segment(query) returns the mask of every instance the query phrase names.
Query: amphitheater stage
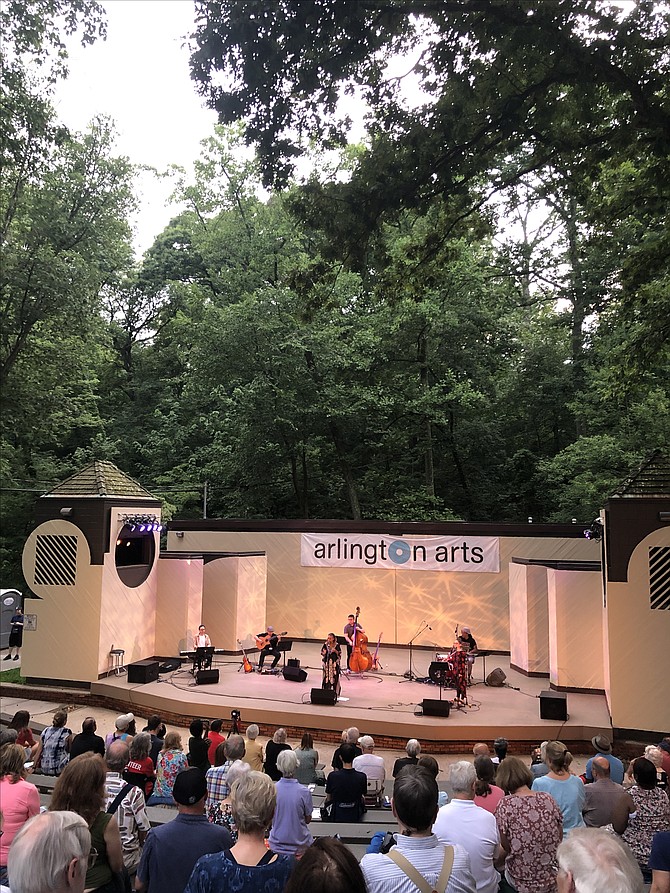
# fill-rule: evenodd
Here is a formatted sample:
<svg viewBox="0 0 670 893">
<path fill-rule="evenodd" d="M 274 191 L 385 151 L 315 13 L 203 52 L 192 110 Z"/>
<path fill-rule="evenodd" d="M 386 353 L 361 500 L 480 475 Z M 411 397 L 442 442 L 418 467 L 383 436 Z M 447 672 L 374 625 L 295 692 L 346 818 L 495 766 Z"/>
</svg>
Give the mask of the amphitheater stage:
<svg viewBox="0 0 670 893">
<path fill-rule="evenodd" d="M 486 658 L 486 673 L 499 666 L 507 676 L 503 688 L 484 685 L 484 660 L 478 656 L 468 694 L 469 706 L 451 710 L 448 716 L 418 715 L 423 699 L 440 700 L 440 687 L 403 678 L 409 667 L 408 649 L 393 647 L 382 648 L 379 657 L 383 668 L 360 675 L 342 675 L 341 697 L 335 706 L 324 706 L 310 703 L 310 689 L 321 687 L 320 644 L 294 640 L 292 655 L 309 674 L 304 682 L 289 681 L 282 676 L 243 672 L 240 656 L 215 656 L 214 667 L 219 670 L 219 682 L 196 686 L 189 663 L 146 684 L 130 684 L 127 675 L 111 676 L 92 684 L 91 696 L 143 716 L 158 712 L 173 721 L 181 720 L 187 725 L 192 717 L 222 718 L 228 725 L 232 710 L 240 710 L 242 727 L 254 721 L 266 735 L 275 728 L 282 725 L 294 735 L 305 731 L 337 734 L 350 725 L 381 739 L 389 739 L 392 745 L 416 736 L 434 752 L 451 752 L 457 745 L 504 736 L 511 741 L 531 743 L 558 738 L 566 742 L 589 742 L 594 735 L 613 733 L 604 695 L 593 693 L 567 693 L 567 721 L 540 719 L 540 692 L 549 689 L 548 678 L 530 678 L 510 668 L 508 656 L 491 655 Z M 417 678 L 425 678 L 435 651 L 414 648 L 412 669 Z M 443 688 L 442 700 L 453 701 L 454 689 Z"/>
</svg>

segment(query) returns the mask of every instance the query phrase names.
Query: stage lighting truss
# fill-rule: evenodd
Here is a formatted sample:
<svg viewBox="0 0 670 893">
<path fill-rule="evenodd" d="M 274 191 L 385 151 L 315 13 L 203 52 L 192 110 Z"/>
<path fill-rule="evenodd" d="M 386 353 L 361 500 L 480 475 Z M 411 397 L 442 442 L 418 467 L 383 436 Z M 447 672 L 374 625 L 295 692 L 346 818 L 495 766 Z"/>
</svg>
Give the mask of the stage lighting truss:
<svg viewBox="0 0 670 893">
<path fill-rule="evenodd" d="M 586 539 L 593 540 L 598 542 L 602 539 L 603 531 L 603 524 L 602 519 L 598 517 L 593 521 L 589 527 L 583 531 L 583 534 Z"/>
<path fill-rule="evenodd" d="M 119 517 L 125 527 L 127 527 L 131 532 L 148 533 L 160 532 L 163 528 L 158 518 L 155 514 L 126 514 Z"/>
</svg>

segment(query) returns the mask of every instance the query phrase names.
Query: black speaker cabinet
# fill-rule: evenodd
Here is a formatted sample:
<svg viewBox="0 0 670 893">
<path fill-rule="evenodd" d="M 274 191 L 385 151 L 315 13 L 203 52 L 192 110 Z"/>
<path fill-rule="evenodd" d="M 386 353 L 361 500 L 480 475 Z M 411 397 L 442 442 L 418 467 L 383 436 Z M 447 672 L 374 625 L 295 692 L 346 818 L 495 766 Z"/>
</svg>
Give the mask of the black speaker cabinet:
<svg viewBox="0 0 670 893">
<path fill-rule="evenodd" d="M 422 702 L 423 715 L 434 716 L 439 716 L 448 717 L 450 712 L 450 702 L 446 700 L 430 699 L 424 699 Z"/>
<path fill-rule="evenodd" d="M 498 667 L 491 671 L 486 678 L 485 683 L 487 686 L 494 687 L 500 687 L 504 685 L 506 679 L 506 675 L 502 669 Z"/>
<path fill-rule="evenodd" d="M 311 695 L 310 699 L 312 704 L 316 704 L 328 706 L 334 706 L 337 702 L 337 695 L 336 691 L 328 689 L 312 688 L 311 691 Z"/>
<path fill-rule="evenodd" d="M 128 673 L 128 682 L 132 684 L 144 684 L 158 680 L 159 674 L 159 662 L 154 660 L 142 660 L 128 665 L 127 669 Z"/>
<path fill-rule="evenodd" d="M 304 682 L 307 678 L 307 672 L 298 666 L 287 666 L 283 668 L 282 673 L 285 680 L 297 682 Z"/>
<path fill-rule="evenodd" d="M 294 658 L 287 660 L 288 667 L 300 667 L 300 659 Z"/>
<path fill-rule="evenodd" d="M 542 691 L 540 694 L 540 718 L 559 721 L 566 722 L 568 718 L 567 709 L 567 693 L 551 691 Z"/>
<path fill-rule="evenodd" d="M 202 669 L 196 671 L 196 684 L 200 685 L 205 684 L 215 684 L 219 682 L 219 669 Z"/>
</svg>

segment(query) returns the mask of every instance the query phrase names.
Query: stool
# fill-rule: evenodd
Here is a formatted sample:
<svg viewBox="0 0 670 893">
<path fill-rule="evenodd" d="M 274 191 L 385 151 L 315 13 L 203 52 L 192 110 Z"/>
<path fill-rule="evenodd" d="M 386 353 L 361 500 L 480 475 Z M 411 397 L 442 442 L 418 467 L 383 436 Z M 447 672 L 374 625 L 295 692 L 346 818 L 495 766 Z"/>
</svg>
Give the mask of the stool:
<svg viewBox="0 0 670 893">
<path fill-rule="evenodd" d="M 112 648 L 109 653 L 109 660 L 110 666 L 108 675 L 114 674 L 118 676 L 127 672 L 124 666 L 124 660 L 125 650 Z"/>
</svg>

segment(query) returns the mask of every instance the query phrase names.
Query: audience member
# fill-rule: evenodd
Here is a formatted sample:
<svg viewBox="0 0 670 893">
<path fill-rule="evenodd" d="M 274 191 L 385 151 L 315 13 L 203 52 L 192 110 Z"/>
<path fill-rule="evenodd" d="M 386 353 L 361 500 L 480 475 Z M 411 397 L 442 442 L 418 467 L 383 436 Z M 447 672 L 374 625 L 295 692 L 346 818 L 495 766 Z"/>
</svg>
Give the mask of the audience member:
<svg viewBox="0 0 670 893">
<path fill-rule="evenodd" d="M 206 808 L 209 816 L 209 811 L 216 802 L 221 802 L 227 798 L 230 790 L 230 786 L 227 780 L 227 774 L 234 761 L 243 759 L 245 746 L 243 737 L 239 735 L 232 735 L 218 746 L 215 756 L 215 766 L 207 770 L 206 776 L 207 790 L 207 797 Z"/>
<path fill-rule="evenodd" d="M 497 893 L 500 879 L 498 872 L 494 866 L 494 860 L 500 862 L 504 855 L 500 842 L 496 820 L 491 813 L 475 805 L 475 787 L 477 780 L 475 768 L 469 761 L 459 761 L 450 766 L 451 801 L 439 810 L 432 830 L 441 843 L 453 846 L 460 845 L 469 855 L 472 874 L 476 884 L 477 893 Z M 484 756 L 476 759 L 489 759 Z"/>
<path fill-rule="evenodd" d="M 531 788 L 535 791 L 546 791 L 557 801 L 563 817 L 563 832 L 566 836 L 573 828 L 585 826 L 582 811 L 585 801 L 585 789 L 581 779 L 571 774 L 568 769 L 572 756 L 562 742 L 556 741 L 548 741 L 545 750 L 545 758 L 550 771 L 546 775 L 533 780 Z"/>
<path fill-rule="evenodd" d="M 519 893 L 556 893 L 556 851 L 563 835 L 563 821 L 560 809 L 552 796 L 546 792 L 531 790 L 534 780 L 529 769 L 519 757 L 508 756 L 499 767 L 496 777 L 497 782 L 507 795 L 499 803 L 495 816 L 500 835 L 500 843 L 506 857 L 500 859 L 496 867 L 504 871 L 504 881 Z"/>
<path fill-rule="evenodd" d="M 264 758 L 263 747 L 257 740 L 260 730 L 257 724 L 252 724 L 247 727 L 245 742 L 245 755 L 243 759 L 250 767 L 254 771 L 262 772 L 264 765 Z"/>
<path fill-rule="evenodd" d="M 365 774 L 354 769 L 352 765 L 355 754 L 354 744 L 343 744 L 340 749 L 343 768 L 332 772 L 327 777 L 325 790 L 326 792 L 325 805 L 332 804 L 332 813 L 331 817 L 333 821 L 354 822 L 359 820 L 365 810 L 364 799 L 367 789 L 367 779 Z"/>
<path fill-rule="evenodd" d="M 427 755 L 421 755 L 418 760 L 417 766 L 424 768 L 432 775 L 437 782 L 438 776 L 440 772 L 439 765 L 434 757 Z M 444 791 L 439 790 L 439 783 L 438 786 L 438 808 L 440 808 L 448 803 L 449 799 L 448 794 Z"/>
<path fill-rule="evenodd" d="M 489 746 L 485 743 L 481 742 L 475 744 L 472 751 L 474 757 L 481 756 L 485 756 L 490 757 L 490 751 Z"/>
<path fill-rule="evenodd" d="M 606 735 L 596 735 L 590 740 L 598 755 L 603 756 L 607 759 L 610 764 L 610 777 L 613 782 L 618 784 L 622 784 L 624 779 L 624 767 L 622 761 L 612 755 L 612 744 Z M 586 781 L 591 782 L 593 779 L 591 769 L 594 757 L 587 761 L 585 772 Z"/>
<path fill-rule="evenodd" d="M 15 837 L 9 857 L 9 867 L 12 893 L 84 893 L 87 868 L 91 861 L 91 836 L 84 818 L 71 811 L 49 811 L 35 816 L 24 825 Z"/>
<path fill-rule="evenodd" d="M 216 766 L 216 753 L 217 747 L 225 742 L 225 736 L 221 734 L 223 722 L 221 719 L 215 719 L 211 721 L 207 737 L 209 741 L 208 750 L 208 760 L 211 766 Z"/>
<path fill-rule="evenodd" d="M 18 733 L 16 729 L 3 729 L 0 733 L 0 747 L 6 744 L 16 744 L 18 737 Z"/>
<path fill-rule="evenodd" d="M 295 752 L 298 760 L 298 766 L 296 772 L 296 777 L 299 783 L 305 785 L 313 784 L 317 782 L 317 766 L 319 758 L 318 752 L 314 747 L 313 739 L 311 733 L 305 732 L 302 737 L 300 745 L 295 748 Z"/>
<path fill-rule="evenodd" d="M 105 783 L 106 779 L 105 764 L 100 754 L 84 753 L 66 766 L 55 784 L 49 809 L 75 811 L 84 818 L 91 834 L 91 846 L 98 854 L 94 864 L 88 868 L 85 881 L 87 891 L 100 890 L 109 893 L 114 875 L 123 871 L 122 847 L 118 825 L 115 816 L 105 811 L 106 796 Z"/>
<path fill-rule="evenodd" d="M 288 750 L 280 753 L 277 759 L 277 766 L 283 777 L 276 783 L 276 807 L 269 838 L 269 846 L 274 852 L 287 855 L 301 855 L 313 842 L 313 838 L 307 826 L 311 822 L 313 806 L 311 794 L 305 785 L 300 784 L 295 776 L 299 759 L 294 751 Z"/>
<path fill-rule="evenodd" d="M 152 828 L 145 843 L 137 873 L 135 888 L 140 893 L 183 893 L 195 864 L 201 856 L 210 853 L 219 853 L 230 848 L 233 844 L 232 837 L 226 828 L 208 822 L 204 814 L 207 789 L 205 776 L 201 769 L 190 767 L 179 772 L 174 782 L 173 791 L 174 800 L 178 805 L 178 815 L 168 823 Z"/>
<path fill-rule="evenodd" d="M 159 715 L 154 714 L 150 717 L 142 731 L 147 732 L 151 735 L 150 757 L 155 769 L 157 768 L 158 755 L 163 746 L 166 733 L 166 728 Z"/>
<path fill-rule="evenodd" d="M 194 719 L 191 723 L 189 727 L 190 736 L 188 742 L 188 751 L 187 756 L 189 766 L 198 768 L 205 772 L 211 767 L 208 758 L 209 741 L 205 736 L 205 725 L 201 719 Z"/>
<path fill-rule="evenodd" d="M 419 741 L 416 739 L 409 739 L 406 745 L 406 757 L 397 759 L 394 764 L 392 775 L 395 779 L 402 769 L 407 766 L 416 766 L 421 752 L 421 747 Z"/>
<path fill-rule="evenodd" d="M 265 750 L 265 772 L 273 781 L 277 781 L 282 777 L 277 767 L 277 758 L 280 752 L 291 749 L 289 744 L 286 743 L 287 735 L 284 728 L 278 728 L 275 732 L 271 741 L 268 741 Z"/>
<path fill-rule="evenodd" d="M 105 790 L 106 800 L 105 809 L 115 815 L 119 830 L 121 840 L 123 863 L 129 875 L 134 875 L 139 863 L 142 846 L 150 829 L 150 824 L 146 811 L 145 797 L 140 787 L 123 779 L 122 775 L 129 760 L 129 747 L 124 741 L 114 741 L 108 749 L 105 756 L 106 772 Z M 133 744 L 140 735 L 132 740 Z"/>
<path fill-rule="evenodd" d="M 343 763 L 341 755 L 342 747 L 346 744 L 354 747 L 354 756 L 358 756 L 362 754 L 362 749 L 359 743 L 359 730 L 355 727 L 350 727 L 342 732 L 342 743 L 334 752 L 331 764 L 333 769 L 338 770 L 343 768 Z"/>
<path fill-rule="evenodd" d="M 649 867 L 652 873 L 652 880 L 651 893 L 670 893 L 670 832 L 658 832 L 653 836 L 651 852 L 649 858 Z"/>
<path fill-rule="evenodd" d="M 16 743 L 25 748 L 27 760 L 33 760 L 36 753 L 38 745 L 34 738 L 32 730 L 29 725 L 30 721 L 30 713 L 26 710 L 18 710 L 14 715 L 8 726 L 9 729 L 15 729 L 17 733 Z"/>
<path fill-rule="evenodd" d="M 615 830 L 632 851 L 643 873 L 646 883 L 651 881 L 651 873 L 648 863 L 653 836 L 657 831 L 670 831 L 670 804 L 667 793 L 657 787 L 656 767 L 645 756 L 635 759 L 634 774 L 635 784 L 625 793 L 614 806 L 612 823 Z"/>
<path fill-rule="evenodd" d="M 7 884 L 8 851 L 15 836 L 28 820 L 40 812 L 40 800 L 39 793 L 35 785 L 26 781 L 27 771 L 24 766 L 26 754 L 24 747 L 18 744 L 6 744 L 0 752 L 0 804 L 3 816 L 3 832 L 0 838 L 0 883 Z"/>
<path fill-rule="evenodd" d="M 184 893 L 217 893 L 222 890 L 230 890 L 236 893 L 258 893 L 262 891 L 283 891 L 296 862 L 292 856 L 276 854 L 265 846 L 265 830 L 272 824 L 276 803 L 276 789 L 270 778 L 264 773 L 250 771 L 234 782 L 230 795 L 232 813 L 238 829 L 238 840 L 230 851 L 204 856 L 197 861 Z"/>
<path fill-rule="evenodd" d="M 662 790 L 667 790 L 668 781 L 666 772 L 663 768 L 663 752 L 657 745 L 647 745 L 645 749 L 643 756 L 655 765 L 657 772 L 657 786 Z M 633 783 L 634 773 L 634 767 L 637 757 L 630 762 L 626 772 L 625 781 L 628 787 Z"/>
<path fill-rule="evenodd" d="M 105 743 L 104 739 L 96 734 L 97 726 L 95 718 L 90 716 L 85 718 L 82 724 L 82 731 L 74 737 L 70 750 L 70 760 L 84 753 L 89 752 L 96 753 L 104 757 L 105 753 Z"/>
<path fill-rule="evenodd" d="M 290 877 L 283 893 L 367 893 L 365 881 L 359 864 L 352 852 L 338 838 L 324 837 L 316 840 L 306 851 Z"/>
<path fill-rule="evenodd" d="M 175 801 L 172 794 L 174 783 L 178 773 L 186 769 L 188 765 L 186 756 L 183 752 L 181 738 L 178 732 L 168 732 L 165 737 L 163 747 L 158 756 L 156 779 L 153 792 L 148 802 L 148 806 L 163 804 L 174 805 Z"/>
<path fill-rule="evenodd" d="M 368 893 L 409 893 L 416 890 L 417 884 L 410 872 L 417 871 L 431 889 L 444 889 L 437 881 L 448 868 L 453 855 L 453 863 L 445 893 L 474 893 L 476 886 L 471 872 L 469 856 L 461 846 L 446 848 L 431 831 L 437 815 L 437 784 L 429 772 L 419 767 L 408 766 L 395 778 L 393 791 L 392 808 L 399 827 L 396 843 L 387 854 L 364 854 L 360 864 L 367 885 Z"/>
<path fill-rule="evenodd" d="M 208 811 L 208 818 L 210 822 L 220 825 L 228 829 L 235 843 L 237 840 L 237 828 L 235 824 L 230 803 L 230 793 L 224 800 L 215 802 Z M 229 768 L 226 779 L 230 788 L 235 780 L 251 770 L 249 765 L 241 760 L 235 760 Z"/>
<path fill-rule="evenodd" d="M 70 759 L 70 749 L 72 741 L 72 731 L 66 727 L 67 717 L 67 711 L 60 709 L 54 713 L 52 726 L 42 732 L 34 758 L 34 771 L 50 776 L 59 776 Z"/>
<path fill-rule="evenodd" d="M 670 778 L 670 737 L 666 737 L 659 742 L 658 746 L 662 753 L 662 768 Z"/>
<path fill-rule="evenodd" d="M 607 891 L 607 893 L 642 893 L 644 887 L 641 873 L 629 849 L 610 833 L 601 828 L 577 828 L 558 846 L 557 855 L 559 869 L 557 880 L 559 893 L 592 893 L 592 891 Z"/>
<path fill-rule="evenodd" d="M 114 740 L 120 740 L 130 744 L 130 740 L 133 736 L 130 725 L 135 723 L 135 716 L 130 712 L 119 716 L 115 721 L 115 729 L 106 736 L 105 741 L 106 749 Z"/>
<path fill-rule="evenodd" d="M 476 773 L 477 779 L 475 786 L 475 794 L 474 801 L 476 805 L 494 814 L 497 806 L 504 795 L 504 791 L 498 786 L 493 783 L 495 778 L 495 767 L 491 759 L 486 756 L 477 756 L 474 761 L 474 769 Z"/>
<path fill-rule="evenodd" d="M 612 822 L 614 806 L 619 800 L 624 792 L 623 787 L 611 781 L 609 760 L 602 756 L 598 756 L 593 760 L 591 768 L 593 783 L 585 786 L 585 802 L 583 808 L 583 815 L 586 826 L 591 827 L 602 827 Z"/>
<path fill-rule="evenodd" d="M 540 777 L 547 774 L 550 770 L 545 761 L 545 749 L 548 742 L 544 741 L 540 746 L 531 749 L 531 760 L 530 771 L 534 778 Z"/>
<path fill-rule="evenodd" d="M 495 753 L 495 756 L 491 758 L 494 765 L 497 766 L 504 760 L 507 755 L 509 744 L 507 739 L 503 737 L 497 737 L 494 741 L 493 745 Z"/>
<path fill-rule="evenodd" d="M 124 774 L 126 780 L 140 787 L 146 798 L 150 796 L 153 790 L 155 778 L 155 768 L 150 756 L 151 742 L 151 735 L 147 732 L 142 732 L 135 735 L 130 742 L 129 759 Z"/>
<path fill-rule="evenodd" d="M 359 738 L 358 743 L 362 750 L 362 754 L 356 756 L 353 761 L 353 768 L 365 774 L 368 780 L 375 780 L 380 782 L 382 789 L 386 778 L 384 759 L 374 753 L 375 742 L 373 738 L 367 734 Z"/>
</svg>

